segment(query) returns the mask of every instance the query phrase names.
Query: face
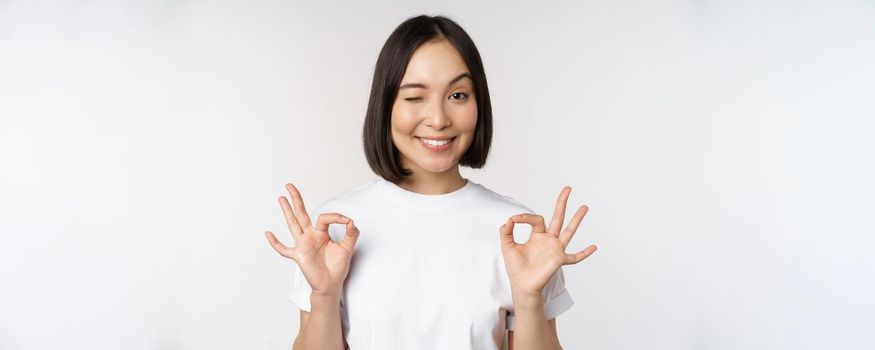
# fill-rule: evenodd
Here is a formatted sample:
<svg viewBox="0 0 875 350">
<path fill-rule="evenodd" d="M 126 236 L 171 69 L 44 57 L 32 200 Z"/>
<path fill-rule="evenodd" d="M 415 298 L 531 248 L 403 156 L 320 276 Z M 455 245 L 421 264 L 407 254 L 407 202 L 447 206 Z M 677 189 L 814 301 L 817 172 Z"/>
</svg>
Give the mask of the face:
<svg viewBox="0 0 875 350">
<path fill-rule="evenodd" d="M 447 40 L 435 40 L 424 43 L 415 50 L 409 62 L 401 82 L 399 92 L 393 104 L 391 118 L 391 129 L 392 139 L 400 153 L 402 166 L 411 170 L 415 173 L 422 172 L 440 173 L 454 169 L 472 142 L 477 120 L 477 106 L 470 72 L 458 51 Z"/>
</svg>

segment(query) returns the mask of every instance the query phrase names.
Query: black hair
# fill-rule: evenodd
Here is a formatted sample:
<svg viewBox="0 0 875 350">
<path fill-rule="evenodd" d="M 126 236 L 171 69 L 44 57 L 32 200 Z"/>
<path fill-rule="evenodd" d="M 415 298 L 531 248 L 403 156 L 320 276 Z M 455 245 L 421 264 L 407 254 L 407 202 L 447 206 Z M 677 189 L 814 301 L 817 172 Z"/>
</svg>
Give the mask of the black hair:
<svg viewBox="0 0 875 350">
<path fill-rule="evenodd" d="M 478 112 L 473 141 L 459 161 L 460 165 L 476 168 L 482 168 L 486 161 L 491 144 L 492 130 L 492 110 L 485 73 L 479 52 L 469 35 L 455 22 L 447 17 L 420 15 L 406 20 L 393 31 L 383 46 L 376 63 L 366 115 L 363 128 L 363 144 L 366 158 L 371 169 L 378 175 L 390 182 L 399 183 L 404 177 L 412 174 L 411 170 L 401 167 L 399 153 L 391 138 L 391 117 L 392 107 L 397 96 L 400 84 L 413 52 L 422 44 L 434 39 L 444 39 L 453 45 L 460 54 L 471 75 Z"/>
</svg>

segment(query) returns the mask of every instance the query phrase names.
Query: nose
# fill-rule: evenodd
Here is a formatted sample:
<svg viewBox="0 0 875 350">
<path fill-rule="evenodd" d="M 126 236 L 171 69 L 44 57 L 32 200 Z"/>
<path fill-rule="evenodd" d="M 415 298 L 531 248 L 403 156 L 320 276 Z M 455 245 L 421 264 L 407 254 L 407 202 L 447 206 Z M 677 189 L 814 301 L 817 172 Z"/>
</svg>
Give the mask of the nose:
<svg viewBox="0 0 875 350">
<path fill-rule="evenodd" d="M 435 99 L 438 101 L 428 104 L 430 105 L 426 112 L 425 121 L 425 125 L 434 129 L 439 130 L 450 126 L 452 123 L 446 110 L 444 105 L 440 99 Z"/>
</svg>

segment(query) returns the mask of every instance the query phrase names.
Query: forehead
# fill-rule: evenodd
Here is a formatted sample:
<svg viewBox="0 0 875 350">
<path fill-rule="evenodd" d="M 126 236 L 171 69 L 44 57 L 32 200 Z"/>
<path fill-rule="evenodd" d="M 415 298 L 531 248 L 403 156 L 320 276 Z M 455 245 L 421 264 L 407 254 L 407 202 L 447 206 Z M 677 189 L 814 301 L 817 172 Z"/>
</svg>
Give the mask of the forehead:
<svg viewBox="0 0 875 350">
<path fill-rule="evenodd" d="M 450 43 L 446 40 L 433 40 L 422 44 L 415 50 L 411 57 L 404 75 L 402 79 L 402 83 L 415 82 L 446 82 L 465 72 L 469 71 L 467 66 L 458 50 Z"/>
</svg>

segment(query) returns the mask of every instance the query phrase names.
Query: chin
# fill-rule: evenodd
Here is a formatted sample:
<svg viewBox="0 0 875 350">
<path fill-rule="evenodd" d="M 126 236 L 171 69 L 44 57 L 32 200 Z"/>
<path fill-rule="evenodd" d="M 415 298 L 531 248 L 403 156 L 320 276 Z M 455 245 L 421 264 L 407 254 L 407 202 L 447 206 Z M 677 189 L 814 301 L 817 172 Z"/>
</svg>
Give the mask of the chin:
<svg viewBox="0 0 875 350">
<path fill-rule="evenodd" d="M 456 164 L 455 162 L 447 164 L 448 163 L 441 163 L 437 164 L 433 163 L 418 163 L 417 165 L 422 169 L 429 172 L 434 173 L 441 173 L 449 170 L 453 168 Z"/>
</svg>

